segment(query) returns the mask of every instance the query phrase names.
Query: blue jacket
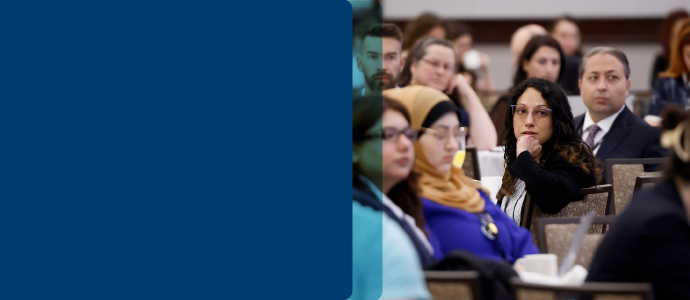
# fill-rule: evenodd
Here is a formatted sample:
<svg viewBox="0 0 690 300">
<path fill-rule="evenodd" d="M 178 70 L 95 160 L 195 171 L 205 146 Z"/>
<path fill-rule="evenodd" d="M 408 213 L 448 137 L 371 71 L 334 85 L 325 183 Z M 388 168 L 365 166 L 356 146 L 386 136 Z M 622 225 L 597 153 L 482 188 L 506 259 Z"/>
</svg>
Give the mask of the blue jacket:
<svg viewBox="0 0 690 300">
<path fill-rule="evenodd" d="M 492 218 L 498 229 L 498 239 L 490 240 L 481 232 L 481 221 L 477 215 L 460 209 L 443 205 L 427 199 L 423 198 L 424 214 L 428 226 L 434 237 L 430 241 L 434 249 L 434 255 L 437 260 L 442 259 L 445 255 L 454 250 L 466 250 L 480 257 L 502 261 L 502 249 L 505 255 L 505 259 L 512 264 L 518 259 L 528 254 L 536 254 L 540 252 L 533 242 L 531 233 L 526 229 L 518 226 L 516 222 L 505 214 L 498 206 L 491 202 L 486 194 L 480 191 L 481 196 L 485 202 L 485 210 Z"/>
<path fill-rule="evenodd" d="M 669 103 L 675 103 L 683 107 L 687 105 L 686 100 L 690 94 L 690 88 L 686 82 L 684 82 L 683 75 L 675 78 L 659 78 L 653 92 L 649 110 L 649 114 L 658 116 Z"/>
</svg>

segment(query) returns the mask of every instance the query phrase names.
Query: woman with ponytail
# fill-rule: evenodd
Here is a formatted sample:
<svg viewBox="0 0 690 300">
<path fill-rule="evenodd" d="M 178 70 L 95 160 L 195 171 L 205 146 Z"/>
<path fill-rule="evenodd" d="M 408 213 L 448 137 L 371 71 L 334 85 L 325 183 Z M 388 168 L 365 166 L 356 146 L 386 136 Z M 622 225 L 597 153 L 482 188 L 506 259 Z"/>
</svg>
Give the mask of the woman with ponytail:
<svg viewBox="0 0 690 300">
<path fill-rule="evenodd" d="M 643 191 L 635 194 L 630 204 L 613 225 L 600 245 L 590 266 L 587 281 L 626 282 L 652 282 L 656 299 L 690 299 L 690 231 L 690 132 L 690 113 L 679 107 L 666 108 L 663 114 L 661 144 L 672 151 L 670 159 L 666 166 L 665 179 L 650 190 Z"/>
</svg>

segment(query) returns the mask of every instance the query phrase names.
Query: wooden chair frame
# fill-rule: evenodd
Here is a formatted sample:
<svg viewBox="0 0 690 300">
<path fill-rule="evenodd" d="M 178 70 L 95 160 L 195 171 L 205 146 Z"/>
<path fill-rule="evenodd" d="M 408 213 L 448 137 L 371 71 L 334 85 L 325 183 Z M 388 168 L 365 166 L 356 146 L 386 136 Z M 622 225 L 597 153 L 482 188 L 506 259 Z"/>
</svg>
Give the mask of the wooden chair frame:
<svg viewBox="0 0 690 300">
<path fill-rule="evenodd" d="M 468 284 L 472 293 L 473 299 L 477 300 L 481 299 L 481 293 L 480 276 L 477 271 L 424 271 L 424 274 L 427 284 L 430 282 L 451 282 Z"/>
</svg>

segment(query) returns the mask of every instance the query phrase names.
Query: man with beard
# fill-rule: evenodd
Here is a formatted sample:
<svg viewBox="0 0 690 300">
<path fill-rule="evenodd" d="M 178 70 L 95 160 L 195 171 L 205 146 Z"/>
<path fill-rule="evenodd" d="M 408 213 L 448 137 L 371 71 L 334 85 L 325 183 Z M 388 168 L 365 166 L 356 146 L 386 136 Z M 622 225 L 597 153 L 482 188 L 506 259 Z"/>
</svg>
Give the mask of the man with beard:
<svg viewBox="0 0 690 300">
<path fill-rule="evenodd" d="M 380 95 L 383 90 L 397 87 L 399 76 L 404 64 L 401 54 L 402 50 L 402 32 L 395 24 L 386 23 L 372 27 L 363 35 L 362 44 L 362 51 L 357 57 L 357 65 L 359 70 L 364 74 L 365 82 L 364 88 L 356 94 L 357 96 L 372 95 Z"/>
<path fill-rule="evenodd" d="M 630 75 L 630 69 L 627 57 L 622 51 L 609 47 L 598 47 L 593 49 L 584 57 L 579 70 L 579 86 L 584 104 L 588 108 L 587 112 L 573 119 L 574 125 L 582 135 L 582 139 L 590 146 L 598 162 L 603 165 L 608 158 L 645 158 L 664 157 L 668 155 L 667 151 L 660 145 L 660 130 L 650 126 L 638 116 L 632 113 L 625 105 L 625 101 L 628 96 L 631 84 Z M 602 182 L 606 182 L 606 174 L 602 172 Z"/>
</svg>

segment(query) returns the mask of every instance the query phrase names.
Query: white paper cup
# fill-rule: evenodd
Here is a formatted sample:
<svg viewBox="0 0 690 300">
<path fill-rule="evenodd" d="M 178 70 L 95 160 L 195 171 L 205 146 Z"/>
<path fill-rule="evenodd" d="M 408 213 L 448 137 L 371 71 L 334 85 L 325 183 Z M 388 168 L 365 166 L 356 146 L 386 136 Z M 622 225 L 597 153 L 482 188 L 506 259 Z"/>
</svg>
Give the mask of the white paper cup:
<svg viewBox="0 0 690 300">
<path fill-rule="evenodd" d="M 553 254 L 533 254 L 531 255 L 525 255 L 525 271 L 530 272 L 538 273 L 543 275 L 557 277 L 557 255 Z"/>
</svg>

